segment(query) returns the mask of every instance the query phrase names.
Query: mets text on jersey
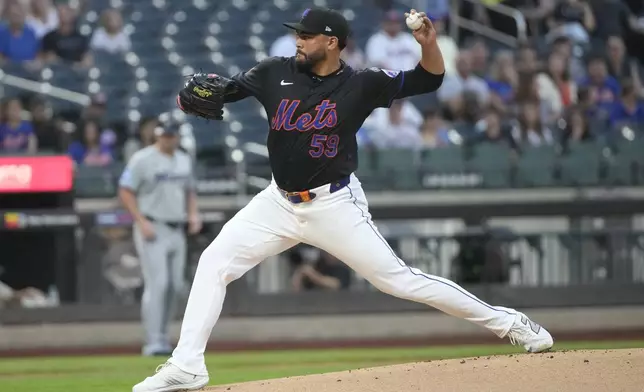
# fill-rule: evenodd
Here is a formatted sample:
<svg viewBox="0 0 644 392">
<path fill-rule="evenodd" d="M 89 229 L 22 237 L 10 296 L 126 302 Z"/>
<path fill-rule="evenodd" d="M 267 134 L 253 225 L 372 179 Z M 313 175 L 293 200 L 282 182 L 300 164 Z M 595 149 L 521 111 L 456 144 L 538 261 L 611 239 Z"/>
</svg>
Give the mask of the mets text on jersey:
<svg viewBox="0 0 644 392">
<path fill-rule="evenodd" d="M 326 128 L 334 128 L 337 124 L 338 118 L 336 110 L 336 104 L 328 100 L 323 100 L 320 104 L 315 107 L 316 114 L 314 116 L 309 113 L 302 114 L 297 119 L 293 119 L 295 112 L 302 101 L 296 100 L 283 99 L 280 103 L 271 123 L 271 129 L 276 130 L 281 130 L 290 131 L 297 130 L 301 132 L 306 132 L 312 129 L 320 130 Z"/>
</svg>

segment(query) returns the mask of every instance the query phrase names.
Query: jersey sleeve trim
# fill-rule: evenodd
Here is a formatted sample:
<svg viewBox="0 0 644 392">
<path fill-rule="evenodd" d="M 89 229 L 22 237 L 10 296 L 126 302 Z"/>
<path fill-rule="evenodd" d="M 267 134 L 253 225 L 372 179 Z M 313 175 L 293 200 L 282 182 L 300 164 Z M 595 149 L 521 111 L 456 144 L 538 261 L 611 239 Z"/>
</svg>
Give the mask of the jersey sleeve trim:
<svg viewBox="0 0 644 392">
<path fill-rule="evenodd" d="M 393 94 L 388 103 L 388 107 L 392 107 L 391 106 L 393 102 L 397 97 L 401 90 L 404 84 L 405 77 L 405 73 L 404 72 L 400 72 L 399 74 L 400 78 L 400 83 L 397 90 L 395 94 Z"/>
</svg>

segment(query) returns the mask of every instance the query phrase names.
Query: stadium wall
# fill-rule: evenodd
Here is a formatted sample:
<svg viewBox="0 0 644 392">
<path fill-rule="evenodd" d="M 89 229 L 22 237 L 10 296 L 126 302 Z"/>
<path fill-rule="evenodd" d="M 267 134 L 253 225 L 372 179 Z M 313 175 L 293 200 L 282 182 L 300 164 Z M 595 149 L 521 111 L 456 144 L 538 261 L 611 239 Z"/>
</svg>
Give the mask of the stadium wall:
<svg viewBox="0 0 644 392">
<path fill-rule="evenodd" d="M 350 315 L 298 316 L 266 317 L 227 317 L 222 319 L 212 334 L 210 343 L 213 349 L 230 350 L 305 347 L 414 345 L 433 345 L 463 343 L 501 343 L 499 339 L 485 330 L 465 321 L 438 312 L 427 311 Z M 0 355 L 7 356 L 16 355 L 39 354 L 138 352 L 142 337 L 142 329 L 139 322 L 99 322 L 95 323 L 79 323 L 0 326 Z M 558 340 L 644 338 L 644 306 L 616 306 L 612 307 L 542 308 L 530 309 L 530 315 L 550 329 Z M 176 340 L 181 325 L 177 322 L 171 327 L 171 334 Z"/>
</svg>

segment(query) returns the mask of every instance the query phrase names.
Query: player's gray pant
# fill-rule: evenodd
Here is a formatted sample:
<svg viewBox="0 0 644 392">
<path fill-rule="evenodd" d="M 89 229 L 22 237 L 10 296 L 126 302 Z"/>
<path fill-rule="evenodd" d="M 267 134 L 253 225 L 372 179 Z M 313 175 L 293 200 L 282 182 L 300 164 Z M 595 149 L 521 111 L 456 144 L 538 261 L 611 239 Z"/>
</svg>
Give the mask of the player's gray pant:
<svg viewBox="0 0 644 392">
<path fill-rule="evenodd" d="M 144 284 L 141 314 L 146 335 L 145 338 L 146 344 L 142 352 L 148 354 L 160 351 L 167 351 L 171 349 L 168 337 L 168 324 L 175 318 L 177 301 L 185 286 L 184 274 L 186 261 L 186 237 L 183 229 L 175 228 L 159 223 L 154 223 L 155 239 L 151 241 L 145 240 L 138 229 L 134 228 L 134 239 L 137 252 L 141 261 Z"/>
</svg>

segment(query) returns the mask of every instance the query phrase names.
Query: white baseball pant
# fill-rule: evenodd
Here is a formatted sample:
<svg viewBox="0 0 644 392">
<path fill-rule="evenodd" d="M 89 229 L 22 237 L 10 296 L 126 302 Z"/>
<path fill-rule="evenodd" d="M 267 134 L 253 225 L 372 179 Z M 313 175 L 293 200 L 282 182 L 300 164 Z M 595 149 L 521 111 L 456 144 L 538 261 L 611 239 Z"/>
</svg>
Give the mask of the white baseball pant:
<svg viewBox="0 0 644 392">
<path fill-rule="evenodd" d="M 194 374 L 207 374 L 204 352 L 212 330 L 220 315 L 226 291 L 227 284 L 239 278 L 266 258 L 280 253 L 302 242 L 320 248 L 341 260 L 381 291 L 394 296 L 426 304 L 453 316 L 465 319 L 486 328 L 500 337 L 505 337 L 516 317 L 509 309 L 489 305 L 449 280 L 428 274 L 407 265 L 397 256 L 378 231 L 369 214 L 367 200 L 357 177 L 352 174 L 349 185 L 331 194 L 328 184 L 311 190 L 317 196 L 309 203 L 292 204 L 284 198 L 274 181 L 224 225 L 220 233 L 201 255 L 185 312 L 179 342 L 169 361 L 184 371 Z"/>
</svg>

